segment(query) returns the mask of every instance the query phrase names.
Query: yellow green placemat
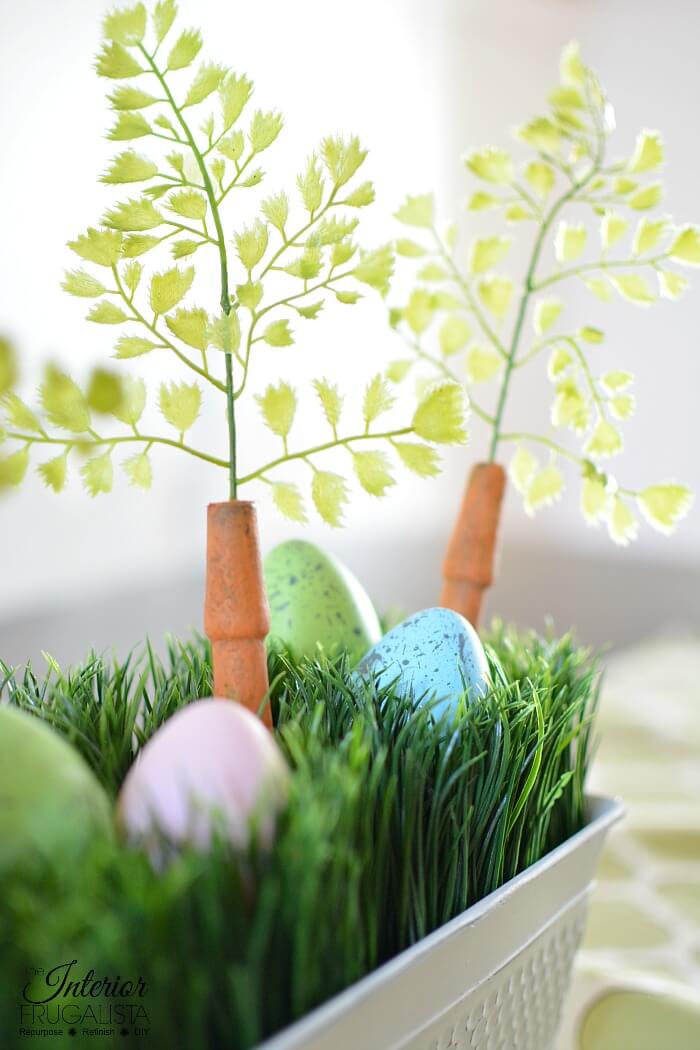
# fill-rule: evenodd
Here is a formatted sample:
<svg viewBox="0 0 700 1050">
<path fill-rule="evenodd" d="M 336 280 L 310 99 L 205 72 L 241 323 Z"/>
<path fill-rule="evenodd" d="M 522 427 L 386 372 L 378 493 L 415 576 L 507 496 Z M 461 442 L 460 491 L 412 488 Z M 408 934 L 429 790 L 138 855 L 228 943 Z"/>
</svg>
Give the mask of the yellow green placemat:
<svg viewBox="0 0 700 1050">
<path fill-rule="evenodd" d="M 700 1046 L 700 638 L 658 640 L 626 651 L 609 661 L 599 720 L 601 743 L 590 784 L 591 791 L 623 796 L 628 817 L 612 835 L 601 864 L 582 951 L 564 1019 L 559 1050 L 697 1050 Z"/>
</svg>

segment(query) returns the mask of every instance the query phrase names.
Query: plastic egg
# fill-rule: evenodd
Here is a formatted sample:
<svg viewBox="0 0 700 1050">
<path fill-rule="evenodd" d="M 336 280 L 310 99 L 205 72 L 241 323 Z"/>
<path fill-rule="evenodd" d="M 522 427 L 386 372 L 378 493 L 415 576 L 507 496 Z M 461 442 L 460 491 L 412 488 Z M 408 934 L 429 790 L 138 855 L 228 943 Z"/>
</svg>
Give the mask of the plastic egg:
<svg viewBox="0 0 700 1050">
<path fill-rule="evenodd" d="M 403 621 L 386 634 L 359 663 L 356 673 L 363 678 L 375 680 L 380 688 L 393 685 L 400 696 L 413 696 L 418 703 L 434 700 L 433 714 L 438 718 L 447 712 L 454 712 L 461 696 L 468 690 L 470 697 L 483 695 L 489 687 L 489 668 L 485 652 L 476 631 L 464 617 L 446 608 L 432 608 L 417 613 Z"/>
<path fill-rule="evenodd" d="M 273 842 L 276 818 L 286 799 L 289 771 L 274 738 L 255 715 L 232 700 L 206 699 L 192 702 L 168 719 L 147 743 L 124 780 L 118 802 L 118 822 L 129 840 L 143 842 L 152 858 L 159 859 L 163 838 L 172 844 L 206 850 L 215 834 L 224 836 L 234 846 L 244 849 L 254 840 L 266 848 Z"/>
<path fill-rule="evenodd" d="M 264 563 L 264 573 L 271 618 L 269 641 L 271 647 L 285 647 L 296 657 L 317 655 L 319 644 L 330 656 L 346 649 L 353 660 L 357 660 L 381 638 L 381 628 L 376 611 L 367 593 L 354 575 L 336 559 L 314 544 L 298 539 L 279 544 L 267 556 Z"/>
<path fill-rule="evenodd" d="M 62 736 L 35 716 L 3 703 L 0 707 L 0 865 L 15 864 L 22 856 L 38 853 L 61 855 L 61 851 L 81 849 L 97 835 L 111 836 L 113 827 L 110 802 L 104 790 L 83 758 Z"/>
</svg>

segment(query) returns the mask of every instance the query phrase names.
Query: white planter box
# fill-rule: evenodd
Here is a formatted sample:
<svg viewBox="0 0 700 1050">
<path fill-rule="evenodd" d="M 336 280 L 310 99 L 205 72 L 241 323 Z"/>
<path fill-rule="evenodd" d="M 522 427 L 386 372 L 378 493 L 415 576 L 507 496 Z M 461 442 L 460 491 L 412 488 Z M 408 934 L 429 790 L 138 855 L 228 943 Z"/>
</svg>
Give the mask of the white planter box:
<svg viewBox="0 0 700 1050">
<path fill-rule="evenodd" d="M 607 831 L 623 815 L 620 801 L 593 797 L 588 799 L 589 823 L 577 834 L 507 884 L 261 1046 L 259 1050 L 542 1050 L 552 1048 L 575 955 L 583 930 L 592 883 Z"/>
</svg>

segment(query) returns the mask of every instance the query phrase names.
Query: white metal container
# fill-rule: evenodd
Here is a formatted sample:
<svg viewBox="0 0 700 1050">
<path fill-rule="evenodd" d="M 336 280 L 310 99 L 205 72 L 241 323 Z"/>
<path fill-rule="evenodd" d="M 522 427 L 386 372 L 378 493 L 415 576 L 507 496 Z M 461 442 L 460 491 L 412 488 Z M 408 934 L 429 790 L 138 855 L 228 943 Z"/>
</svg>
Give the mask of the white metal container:
<svg viewBox="0 0 700 1050">
<path fill-rule="evenodd" d="M 588 801 L 588 824 L 578 833 L 507 884 L 261 1046 L 259 1050 L 481 1050 L 549 1050 L 553 1046 L 575 956 L 583 930 L 595 871 L 609 827 L 623 815 L 620 801 L 592 796 Z"/>
</svg>

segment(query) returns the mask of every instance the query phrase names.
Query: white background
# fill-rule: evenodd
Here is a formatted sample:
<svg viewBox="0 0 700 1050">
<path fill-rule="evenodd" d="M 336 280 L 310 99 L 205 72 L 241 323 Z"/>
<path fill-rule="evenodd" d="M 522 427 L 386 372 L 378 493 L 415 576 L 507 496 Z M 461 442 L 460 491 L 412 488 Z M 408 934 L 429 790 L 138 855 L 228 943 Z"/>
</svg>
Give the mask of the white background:
<svg viewBox="0 0 700 1050">
<path fill-rule="evenodd" d="M 668 151 L 666 208 L 679 220 L 699 219 L 700 138 L 695 131 L 700 94 L 700 6 L 690 0 L 568 0 L 354 0 L 354 4 L 275 0 L 244 4 L 182 0 L 183 22 L 202 25 L 206 55 L 254 78 L 258 106 L 281 108 L 287 120 L 284 135 L 263 159 L 269 173 L 264 190 L 291 185 L 310 148 L 327 132 L 357 130 L 371 152 L 367 164 L 379 201 L 363 218 L 365 243 L 377 243 L 397 232 L 390 216 L 405 194 L 435 188 L 445 220 L 460 212 L 469 186 L 459 159 L 467 147 L 489 143 L 508 145 L 508 129 L 537 112 L 557 78 L 558 50 L 573 36 L 581 41 L 587 62 L 597 69 L 615 106 L 618 128 L 612 152 L 630 153 L 639 127 L 661 128 Z M 20 347 L 27 384 L 36 378 L 39 363 L 52 356 L 81 376 L 110 353 L 115 330 L 85 323 L 83 302 L 60 290 L 61 271 L 76 262 L 64 243 L 100 217 L 112 194 L 95 180 L 114 148 L 102 137 L 112 118 L 103 96 L 110 85 L 95 76 L 92 66 L 105 4 L 83 0 L 30 0 L 3 7 L 0 40 L 2 239 L 0 250 L 0 327 Z M 225 477 L 178 454 L 156 456 L 154 490 L 147 495 L 118 481 L 113 495 L 91 500 L 75 482 L 57 498 L 34 477 L 0 503 L 0 621 L 80 597 L 191 576 L 203 567 L 204 504 L 226 497 Z M 629 487 L 677 477 L 700 489 L 698 394 L 700 390 L 700 282 L 683 301 L 645 311 L 621 304 L 608 306 L 574 291 L 570 305 L 609 333 L 605 348 L 596 349 L 601 366 L 630 367 L 637 375 L 638 415 L 625 428 L 627 446 L 619 475 Z M 468 465 L 482 449 L 477 420 L 471 449 L 450 452 L 443 477 L 425 484 L 402 472 L 393 499 L 380 502 L 356 493 L 343 534 L 315 522 L 302 532 L 342 554 L 387 602 L 379 565 L 394 582 L 406 574 L 389 565 L 397 537 L 439 552 L 454 516 Z M 318 323 L 305 325 L 295 348 L 263 351 L 254 379 L 255 390 L 281 373 L 303 383 L 305 375 L 327 374 L 350 391 L 402 349 L 385 326 L 382 304 L 368 297 L 361 307 L 329 309 Z M 565 556 L 610 556 L 608 535 L 582 524 L 574 484 L 563 503 L 529 520 L 512 494 L 507 506 L 504 541 L 514 549 L 561 549 Z M 615 554 L 632 564 L 668 563 L 693 571 L 700 567 L 697 509 L 671 542 L 644 526 L 636 545 Z M 514 425 L 539 420 L 548 409 L 549 390 L 542 366 L 522 374 L 510 419 Z M 264 545 L 300 531 L 279 518 L 261 492 L 242 493 L 261 497 Z M 198 444 L 225 448 L 221 419 L 210 411 L 191 433 Z M 243 419 L 245 461 L 255 462 L 262 434 L 253 409 Z M 152 356 L 143 369 L 153 385 L 170 374 L 166 358 Z M 218 296 L 214 278 L 198 295 L 212 309 Z"/>
</svg>

